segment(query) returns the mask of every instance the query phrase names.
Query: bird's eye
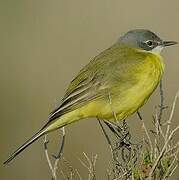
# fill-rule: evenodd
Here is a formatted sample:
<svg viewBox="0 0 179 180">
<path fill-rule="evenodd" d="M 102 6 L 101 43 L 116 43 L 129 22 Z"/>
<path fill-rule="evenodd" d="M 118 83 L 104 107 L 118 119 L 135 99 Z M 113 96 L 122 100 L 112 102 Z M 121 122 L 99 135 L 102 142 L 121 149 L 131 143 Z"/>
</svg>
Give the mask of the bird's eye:
<svg viewBox="0 0 179 180">
<path fill-rule="evenodd" d="M 148 40 L 147 42 L 146 40 L 146 44 L 150 47 L 154 46 L 153 45 L 153 41 L 152 40 Z"/>
</svg>

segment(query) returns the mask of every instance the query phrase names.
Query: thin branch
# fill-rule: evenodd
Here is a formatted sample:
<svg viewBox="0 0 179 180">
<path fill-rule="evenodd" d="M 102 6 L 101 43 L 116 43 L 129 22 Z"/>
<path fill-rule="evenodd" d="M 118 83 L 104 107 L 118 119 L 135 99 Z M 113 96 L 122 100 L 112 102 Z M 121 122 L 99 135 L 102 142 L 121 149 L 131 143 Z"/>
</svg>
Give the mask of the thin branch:
<svg viewBox="0 0 179 180">
<path fill-rule="evenodd" d="M 155 130 L 153 131 L 155 131 L 154 136 L 154 160 L 160 152 L 160 150 L 159 146 L 161 141 L 160 140 L 161 134 L 162 136 L 165 140 L 164 136 L 165 137 L 163 133 L 163 131 L 161 127 L 161 123 L 158 121 L 162 120 L 158 118 L 158 115 L 157 108 L 155 108 L 155 115 L 153 115 L 153 121 L 155 122 L 153 122 Z M 161 104 L 160 108 L 160 112 L 162 116 L 163 109 Z M 162 92 L 162 89 L 161 90 Z M 162 97 L 161 98 L 162 100 Z"/>
<path fill-rule="evenodd" d="M 62 174 L 64 180 L 65 178 L 66 180 L 66 177 L 63 171 L 61 169 L 60 173 Z"/>
<path fill-rule="evenodd" d="M 70 174 L 68 176 L 67 174 L 65 180 L 67 179 L 70 180 L 68 179 L 73 179 L 73 178 L 75 174 L 76 173 L 79 179 L 79 176 L 77 172 L 77 169 L 74 169 L 72 165 L 70 163 L 66 158 L 62 157 L 62 159 L 68 170 Z"/>
<path fill-rule="evenodd" d="M 48 164 L 49 167 L 51 171 L 52 175 L 52 178 L 55 180 L 56 178 L 57 177 L 53 177 L 54 174 L 53 169 L 52 163 L 49 157 L 47 144 L 50 142 L 47 140 L 47 136 L 45 133 L 44 142 L 44 146 L 45 154 Z"/>
<path fill-rule="evenodd" d="M 169 142 L 173 136 L 175 132 L 179 129 L 179 126 L 177 126 L 170 134 L 168 137 L 168 138 L 165 143 L 163 147 L 161 152 L 160 153 L 160 154 L 156 160 L 153 166 L 152 167 L 151 171 L 150 171 L 148 179 L 151 180 L 152 178 L 152 176 L 159 162 L 163 156 L 165 152 L 167 146 Z"/>
<path fill-rule="evenodd" d="M 86 155 L 87 154 L 83 152 L 83 154 L 85 157 L 88 163 L 88 165 L 85 163 L 80 159 L 79 160 L 84 167 L 89 171 L 88 180 L 95 180 L 96 179 L 95 168 L 96 163 L 97 159 L 97 153 L 94 157 L 93 155 L 91 161 L 90 158 Z"/>
<path fill-rule="evenodd" d="M 167 154 L 174 151 L 175 150 L 179 148 L 179 142 L 177 142 L 176 145 L 173 146 L 169 148 L 166 152 L 166 154 Z"/>
<path fill-rule="evenodd" d="M 160 109 L 158 117 L 158 121 L 161 126 L 161 121 L 163 113 L 163 110 L 167 108 L 168 107 L 164 106 L 164 94 L 162 81 L 161 79 L 159 87 L 160 93 L 160 103 L 159 107 Z"/>
<path fill-rule="evenodd" d="M 166 171 L 164 178 L 163 176 L 163 180 L 165 180 L 170 174 L 172 168 L 176 161 L 177 161 L 178 157 L 177 158 L 179 151 L 179 149 L 176 150 L 178 151 L 176 151 L 173 159 L 169 167 L 168 168 L 167 173 Z"/>
<path fill-rule="evenodd" d="M 179 91 L 178 91 L 175 96 L 174 101 L 172 107 L 172 108 L 169 119 L 167 122 L 167 127 L 166 134 L 165 138 L 167 139 L 169 134 L 171 124 L 174 112 L 176 104 L 177 99 L 179 95 Z"/>
<path fill-rule="evenodd" d="M 127 175 L 129 171 L 128 170 L 125 172 L 120 176 L 115 179 L 116 180 L 120 180 Z M 131 168 L 130 167 L 130 169 L 131 169 Z"/>
<path fill-rule="evenodd" d="M 56 173 L 56 171 L 58 167 L 58 163 L 63 153 L 64 146 L 65 142 L 65 129 L 66 128 L 62 127 L 62 141 L 59 152 L 58 153 L 56 157 L 55 156 L 54 170 L 55 175 Z"/>
<path fill-rule="evenodd" d="M 172 176 L 174 172 L 175 172 L 179 165 L 179 163 L 177 159 L 177 163 L 173 168 L 169 175 L 170 176 Z"/>
<path fill-rule="evenodd" d="M 146 135 L 149 142 L 150 147 L 151 151 L 151 160 L 153 156 L 153 147 L 152 142 L 146 127 L 142 117 L 140 113 L 139 112 L 138 110 L 137 113 L 137 114 L 139 118 L 142 122 L 142 127 L 144 130 Z"/>
<path fill-rule="evenodd" d="M 80 180 L 82 180 L 82 178 L 80 174 L 76 168 L 75 170 L 77 175 L 79 179 Z"/>
<path fill-rule="evenodd" d="M 54 165 L 52 165 L 52 163 L 50 159 L 48 151 L 48 146 L 46 145 L 50 142 L 48 141 L 47 140 L 47 135 L 45 135 L 44 142 L 45 155 L 50 169 L 52 174 L 52 180 L 57 180 L 56 172 L 58 168 L 58 164 L 63 152 L 65 140 L 65 131 L 64 127 L 61 128 L 62 132 L 62 141 L 59 152 L 58 152 L 57 156 L 53 155 L 53 156 L 55 159 Z"/>
</svg>

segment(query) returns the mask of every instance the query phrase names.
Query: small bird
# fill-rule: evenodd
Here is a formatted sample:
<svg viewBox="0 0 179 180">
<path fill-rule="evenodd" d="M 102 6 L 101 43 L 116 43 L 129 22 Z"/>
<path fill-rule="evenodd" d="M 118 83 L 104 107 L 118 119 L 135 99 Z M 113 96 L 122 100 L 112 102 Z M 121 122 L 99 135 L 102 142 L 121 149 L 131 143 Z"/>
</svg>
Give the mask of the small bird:
<svg viewBox="0 0 179 180">
<path fill-rule="evenodd" d="M 83 68 L 79 72 L 71 82 L 63 98 L 60 106 L 50 113 L 48 121 L 41 129 L 14 152 L 3 164 L 7 164 L 17 156 L 21 152 L 40 137 L 50 132 L 63 127 L 69 124 L 86 118 L 93 117 L 101 119 L 110 122 L 120 121 L 125 119 L 137 111 L 146 102 L 158 85 L 162 77 L 164 70 L 163 58 L 159 55 L 163 48 L 169 46 L 177 44 L 175 41 L 164 41 L 151 31 L 143 29 L 136 29 L 128 32 L 122 36 L 110 47 L 95 57 Z"/>
</svg>

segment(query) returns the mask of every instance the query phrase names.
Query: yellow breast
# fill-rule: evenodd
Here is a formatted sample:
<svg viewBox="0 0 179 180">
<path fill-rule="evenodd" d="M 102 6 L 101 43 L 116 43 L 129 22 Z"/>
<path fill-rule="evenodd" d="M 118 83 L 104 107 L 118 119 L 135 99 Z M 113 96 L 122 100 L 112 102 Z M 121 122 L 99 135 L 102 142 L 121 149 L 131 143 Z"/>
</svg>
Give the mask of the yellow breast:
<svg viewBox="0 0 179 180">
<path fill-rule="evenodd" d="M 127 118 L 128 116 L 132 114 L 136 111 L 145 103 L 156 88 L 161 79 L 164 69 L 164 65 L 162 57 L 158 54 L 148 53 L 145 60 L 138 69 L 138 74 L 134 75 L 139 79 L 138 83 L 125 91 L 117 98 L 113 98 L 114 102 L 113 104 L 113 108 L 117 114 L 117 116 L 119 120 Z"/>
<path fill-rule="evenodd" d="M 150 96 L 152 93 L 156 88 L 162 76 L 164 70 L 164 66 L 162 58 L 159 54 L 148 53 L 144 61 L 137 68 L 134 75 L 136 79 L 138 79 L 137 83 L 133 85 L 129 88 L 127 88 L 121 91 L 121 86 L 120 89 L 120 94 L 117 88 L 115 93 L 111 96 L 111 98 L 112 106 L 107 99 L 105 101 L 101 100 L 97 101 L 94 101 L 88 104 L 80 109 L 80 116 L 85 117 L 93 117 L 97 116 L 102 119 L 106 119 L 114 122 L 113 111 L 116 113 L 118 120 L 121 120 L 126 118 L 132 114 L 140 108 L 146 101 Z M 131 82 L 125 82 L 127 83 L 125 84 L 129 83 Z"/>
<path fill-rule="evenodd" d="M 113 121 L 114 119 L 113 114 L 111 110 L 113 110 L 117 115 L 118 120 L 121 120 L 126 118 L 132 114 L 136 111 L 145 103 L 156 88 L 161 79 L 164 69 L 164 65 L 162 57 L 158 54 L 148 53 L 143 63 L 138 67 L 137 66 L 137 71 L 135 74 L 135 78 L 137 78 L 138 82 L 130 88 L 126 89 L 119 93 L 117 91 L 113 97 L 112 95 L 112 106 L 111 104 L 110 106 L 108 101 L 105 106 L 104 101 L 103 104 L 97 103 L 98 107 L 98 115 L 100 118 L 107 119 Z M 102 106 L 102 108 L 99 107 Z"/>
</svg>

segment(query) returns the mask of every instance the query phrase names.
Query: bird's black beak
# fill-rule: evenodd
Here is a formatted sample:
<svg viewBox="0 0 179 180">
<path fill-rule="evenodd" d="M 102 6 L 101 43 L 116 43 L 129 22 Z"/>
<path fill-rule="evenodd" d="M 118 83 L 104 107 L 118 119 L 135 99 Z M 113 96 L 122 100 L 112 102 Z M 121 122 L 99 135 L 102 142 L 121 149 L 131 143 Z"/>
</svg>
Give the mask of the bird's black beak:
<svg viewBox="0 0 179 180">
<path fill-rule="evenodd" d="M 164 41 L 163 44 L 164 47 L 169 46 L 175 45 L 179 43 L 175 41 Z"/>
</svg>

